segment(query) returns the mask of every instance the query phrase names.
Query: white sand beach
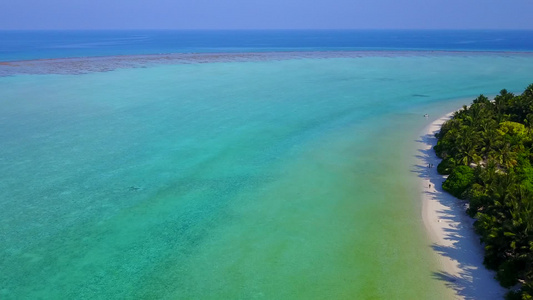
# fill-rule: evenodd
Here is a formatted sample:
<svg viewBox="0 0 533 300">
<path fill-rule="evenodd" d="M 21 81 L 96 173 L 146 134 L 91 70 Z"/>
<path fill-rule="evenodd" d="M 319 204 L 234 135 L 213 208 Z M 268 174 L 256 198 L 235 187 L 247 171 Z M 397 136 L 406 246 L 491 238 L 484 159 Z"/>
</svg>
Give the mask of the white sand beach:
<svg viewBox="0 0 533 300">
<path fill-rule="evenodd" d="M 438 256 L 441 269 L 433 275 L 438 279 L 445 281 L 447 286 L 455 292 L 455 299 L 502 299 L 506 291 L 494 278 L 495 273 L 486 269 L 483 265 L 483 248 L 479 241 L 479 237 L 475 233 L 473 227 L 474 220 L 465 213 L 465 207 L 466 203 L 443 191 L 442 186 L 445 177 L 437 173 L 437 166 L 440 160 L 435 154 L 432 148 L 436 143 L 435 133 L 439 131 L 442 124 L 451 117 L 453 113 L 449 113 L 433 122 L 424 129 L 418 141 L 418 159 L 417 163 L 424 171 L 420 173 L 420 179 L 422 202 L 422 217 L 433 248 Z M 429 164 L 434 164 L 430 169 Z"/>
</svg>

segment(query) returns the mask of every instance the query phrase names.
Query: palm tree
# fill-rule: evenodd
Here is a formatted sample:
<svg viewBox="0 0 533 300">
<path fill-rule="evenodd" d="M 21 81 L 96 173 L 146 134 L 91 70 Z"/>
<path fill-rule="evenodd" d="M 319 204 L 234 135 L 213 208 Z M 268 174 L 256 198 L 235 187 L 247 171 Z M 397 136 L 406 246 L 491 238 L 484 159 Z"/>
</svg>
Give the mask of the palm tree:
<svg viewBox="0 0 533 300">
<path fill-rule="evenodd" d="M 504 143 L 502 147 L 496 151 L 496 155 L 495 157 L 498 162 L 499 162 L 500 166 L 504 167 L 508 169 L 516 165 L 517 163 L 517 154 L 511 146 L 510 143 Z"/>
<path fill-rule="evenodd" d="M 457 136 L 455 143 L 455 160 L 460 164 L 468 165 L 473 162 L 476 163 L 480 161 L 481 157 L 477 153 L 477 149 L 480 145 L 480 135 L 471 127 L 463 126 Z"/>
</svg>

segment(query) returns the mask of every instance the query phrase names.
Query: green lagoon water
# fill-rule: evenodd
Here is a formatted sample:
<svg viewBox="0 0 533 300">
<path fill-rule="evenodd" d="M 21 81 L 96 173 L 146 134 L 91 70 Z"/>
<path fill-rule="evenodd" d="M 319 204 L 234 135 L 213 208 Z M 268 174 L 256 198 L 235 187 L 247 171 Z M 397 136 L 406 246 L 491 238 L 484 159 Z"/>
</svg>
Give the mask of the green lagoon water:
<svg viewBox="0 0 533 300">
<path fill-rule="evenodd" d="M 422 226 L 414 160 L 419 132 L 431 119 L 462 106 L 474 97 L 481 93 L 496 94 L 503 88 L 520 93 L 533 79 L 533 55 L 458 54 L 450 55 L 370 56 L 355 58 L 296 59 L 277 61 L 212 63 L 156 66 L 80 75 L 23 75 L 0 78 L 0 299 L 437 299 L 450 297 L 442 282 L 431 276 L 440 269 Z M 429 121 L 421 116 L 430 113 Z"/>
</svg>

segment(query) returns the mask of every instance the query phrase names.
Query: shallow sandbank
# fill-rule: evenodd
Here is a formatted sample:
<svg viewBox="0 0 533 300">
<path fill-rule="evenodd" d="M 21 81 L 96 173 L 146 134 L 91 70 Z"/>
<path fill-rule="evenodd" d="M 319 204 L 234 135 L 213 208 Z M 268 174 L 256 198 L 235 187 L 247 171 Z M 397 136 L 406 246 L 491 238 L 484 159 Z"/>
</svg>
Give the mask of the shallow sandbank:
<svg viewBox="0 0 533 300">
<path fill-rule="evenodd" d="M 58 74 L 71 75 L 112 71 L 117 69 L 130 68 L 144 68 L 159 65 L 211 63 L 232 62 L 249 62 L 296 59 L 317 59 L 371 57 L 406 57 L 410 56 L 423 57 L 448 56 L 474 56 L 483 55 L 506 56 L 510 55 L 529 56 L 533 55 L 529 52 L 468 51 L 438 51 L 416 50 L 407 51 L 403 50 L 394 51 L 389 50 L 385 51 L 287 51 L 257 52 L 187 53 L 171 53 L 128 55 L 56 58 L 25 60 L 4 61 L 0 60 L 0 77 L 27 74 L 31 75 L 40 74 Z"/>
</svg>

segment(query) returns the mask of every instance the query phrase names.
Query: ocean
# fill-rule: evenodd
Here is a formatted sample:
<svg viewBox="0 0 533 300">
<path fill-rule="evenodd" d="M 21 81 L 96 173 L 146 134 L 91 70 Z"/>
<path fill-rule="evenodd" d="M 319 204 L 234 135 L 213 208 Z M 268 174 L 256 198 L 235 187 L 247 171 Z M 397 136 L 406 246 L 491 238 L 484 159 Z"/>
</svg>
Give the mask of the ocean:
<svg viewBox="0 0 533 300">
<path fill-rule="evenodd" d="M 437 295 L 454 299 L 437 275 L 441 269 L 422 224 L 416 145 L 421 129 L 437 117 L 463 106 L 480 94 L 494 95 L 504 88 L 518 94 L 532 81 L 533 61 L 533 31 L 245 31 L 233 32 L 112 31 L 108 32 L 0 32 L 0 157 L 0 270 L 0 299 L 258 299 L 433 299 Z M 225 59 L 213 58 L 164 63 L 162 53 L 225 53 Z M 115 64 L 115 60 L 135 60 L 138 55 L 155 55 L 156 61 L 131 67 Z M 84 69 L 77 62 L 92 62 L 93 57 L 102 70 Z M 70 58 L 67 72 L 57 67 L 55 58 Z M 22 74 L 16 69 L 29 65 Z M 248 53 L 262 53 L 259 58 Z"/>
<path fill-rule="evenodd" d="M 515 51 L 531 52 L 533 48 L 533 31 L 513 30 L 283 30 L 236 30 L 214 31 L 197 30 L 181 31 L 164 30 L 154 31 L 0 31 L 0 61 L 5 61 L 52 58 L 130 55 L 180 53 L 206 53 L 221 52 L 226 53 L 255 52 L 310 51 L 412 50 L 443 51 Z"/>
</svg>

